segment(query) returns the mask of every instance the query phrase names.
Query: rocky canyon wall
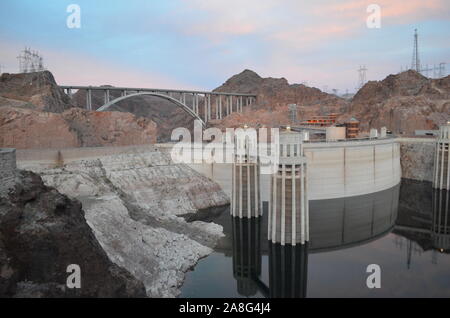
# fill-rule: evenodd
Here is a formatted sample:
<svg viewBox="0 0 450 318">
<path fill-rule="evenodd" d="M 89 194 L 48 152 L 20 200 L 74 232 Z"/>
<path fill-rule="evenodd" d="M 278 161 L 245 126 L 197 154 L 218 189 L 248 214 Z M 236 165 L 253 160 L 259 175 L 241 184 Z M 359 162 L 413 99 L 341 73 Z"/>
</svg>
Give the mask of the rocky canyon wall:
<svg viewBox="0 0 450 318">
<path fill-rule="evenodd" d="M 144 285 L 129 273 L 109 260 L 87 223 L 79 201 L 70 199 L 53 188 L 45 186 L 38 175 L 27 171 L 15 171 L 13 188 L 5 195 L 0 196 L 0 297 L 146 297 Z M 81 288 L 69 288 L 66 283 L 70 274 L 66 269 L 73 264 L 79 266 Z"/>
<path fill-rule="evenodd" d="M 401 146 L 400 150 L 401 156 L 402 178 L 422 181 L 433 182 L 433 175 L 434 159 L 436 147 L 436 142 L 434 138 L 399 138 L 398 140 Z"/>
<path fill-rule="evenodd" d="M 114 263 L 126 269 L 144 283 L 149 297 L 173 297 L 178 295 L 185 273 L 201 258 L 209 254 L 218 240 L 223 234 L 221 226 L 200 221 L 186 222 L 182 215 L 195 213 L 200 209 L 229 204 L 229 199 L 217 184 L 182 164 L 174 164 L 168 155 L 150 147 L 125 147 L 125 152 L 91 158 L 87 157 L 53 166 L 44 164 L 42 158 L 35 163 L 31 160 L 18 161 L 18 167 L 32 170 L 40 174 L 47 185 L 53 186 L 63 193 L 82 202 L 87 220 L 100 244 Z M 18 158 L 22 157 L 19 150 Z"/>
</svg>

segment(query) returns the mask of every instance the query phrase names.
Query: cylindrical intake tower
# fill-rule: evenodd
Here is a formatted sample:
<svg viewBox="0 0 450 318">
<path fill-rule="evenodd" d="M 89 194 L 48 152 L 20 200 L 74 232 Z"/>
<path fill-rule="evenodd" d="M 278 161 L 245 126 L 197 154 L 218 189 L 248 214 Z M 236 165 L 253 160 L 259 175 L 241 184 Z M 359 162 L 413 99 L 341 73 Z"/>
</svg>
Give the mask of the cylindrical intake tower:
<svg viewBox="0 0 450 318">
<path fill-rule="evenodd" d="M 434 171 L 433 188 L 444 190 L 450 190 L 450 162 L 449 157 L 450 135 L 450 122 L 446 125 L 440 127 L 439 135 L 436 144 L 436 151 Z"/>
<path fill-rule="evenodd" d="M 235 138 L 235 155 L 232 167 L 232 186 L 231 215 L 234 217 L 246 218 L 259 217 L 262 213 L 260 194 L 260 169 L 258 159 L 256 135 L 252 136 L 248 136 L 244 135 Z"/>
<path fill-rule="evenodd" d="M 306 158 L 304 157 L 302 143 L 302 134 L 300 133 L 287 130 L 279 133 L 279 158 L 278 169 L 271 177 L 271 190 L 269 208 L 268 231 L 268 239 L 274 243 L 288 244 L 290 245 L 303 244 L 309 240 L 308 221 L 308 210 L 309 208 L 307 191 L 307 171 Z"/>
</svg>

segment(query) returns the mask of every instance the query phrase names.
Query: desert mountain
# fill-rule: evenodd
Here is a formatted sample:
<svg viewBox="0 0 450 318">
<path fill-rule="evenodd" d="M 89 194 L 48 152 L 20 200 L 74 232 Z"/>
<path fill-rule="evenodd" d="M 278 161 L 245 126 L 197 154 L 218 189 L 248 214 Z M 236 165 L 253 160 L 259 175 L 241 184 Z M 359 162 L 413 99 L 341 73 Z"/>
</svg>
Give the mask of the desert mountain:
<svg viewBox="0 0 450 318">
<path fill-rule="evenodd" d="M 381 81 L 371 81 L 365 84 L 357 93 L 352 100 L 350 110 L 344 117 L 352 116 L 358 119 L 361 123 L 361 127 L 366 130 L 370 128 L 378 128 L 385 126 L 397 133 L 414 134 L 414 130 L 419 129 L 436 129 L 450 119 L 450 76 L 439 79 L 431 79 L 423 76 L 413 70 L 409 70 L 395 75 L 390 75 Z"/>
<path fill-rule="evenodd" d="M 41 72 L 14 74 L 3 73 L 0 77 L 0 105 L 17 106 L 25 107 L 48 112 L 62 112 L 72 107 L 70 99 L 57 85 L 52 74 L 48 71 Z"/>
<path fill-rule="evenodd" d="M 220 122 L 213 122 L 219 127 L 234 127 L 246 124 L 253 126 L 263 125 L 268 126 L 288 125 L 290 122 L 288 104 L 297 104 L 298 108 L 297 119 L 309 117 L 313 115 L 322 115 L 330 113 L 342 113 L 346 111 L 349 103 L 346 100 L 330 94 L 325 93 L 316 88 L 306 86 L 302 84 L 289 84 L 285 78 L 263 78 L 253 71 L 249 70 L 245 70 L 242 72 L 233 76 L 222 85 L 213 91 L 226 92 L 251 93 L 257 95 L 257 103 L 250 108 L 244 107 L 244 113 L 235 113 Z"/>
</svg>

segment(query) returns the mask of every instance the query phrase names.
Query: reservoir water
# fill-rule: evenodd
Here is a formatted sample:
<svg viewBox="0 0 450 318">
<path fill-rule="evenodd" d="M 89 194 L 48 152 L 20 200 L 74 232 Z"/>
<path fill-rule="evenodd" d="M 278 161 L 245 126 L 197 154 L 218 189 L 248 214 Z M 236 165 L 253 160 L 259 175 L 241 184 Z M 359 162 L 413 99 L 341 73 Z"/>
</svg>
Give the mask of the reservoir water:
<svg viewBox="0 0 450 318">
<path fill-rule="evenodd" d="M 330 200 L 310 201 L 310 241 L 306 244 L 293 247 L 274 244 L 267 240 L 267 202 L 263 202 L 263 214 L 262 218 L 240 219 L 231 217 L 228 209 L 212 222 L 222 224 L 226 235 L 220 242 L 213 253 L 199 262 L 192 271 L 187 273 L 180 297 L 392 297 L 450 297 L 450 192 L 432 191 L 431 184 L 403 180 L 401 184 L 393 188 L 373 194 Z M 369 275 L 366 268 L 371 264 L 379 265 L 381 288 L 368 288 L 366 282 Z"/>
</svg>

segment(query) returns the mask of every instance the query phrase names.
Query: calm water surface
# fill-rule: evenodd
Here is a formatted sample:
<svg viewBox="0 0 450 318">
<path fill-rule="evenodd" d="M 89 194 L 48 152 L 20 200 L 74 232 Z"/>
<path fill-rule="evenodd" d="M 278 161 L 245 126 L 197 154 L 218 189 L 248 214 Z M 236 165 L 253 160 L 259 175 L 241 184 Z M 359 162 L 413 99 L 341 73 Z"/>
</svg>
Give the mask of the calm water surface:
<svg viewBox="0 0 450 318">
<path fill-rule="evenodd" d="M 215 222 L 223 225 L 226 236 L 218 245 L 214 253 L 199 262 L 192 272 L 187 273 L 180 297 L 408 297 L 450 297 L 450 229 L 449 192 L 432 191 L 430 183 L 403 181 L 401 185 L 379 193 L 351 198 L 315 201 L 310 201 L 310 240 L 307 245 L 292 247 L 282 247 L 267 241 L 267 203 L 263 202 L 264 214 L 261 219 L 233 219 L 226 210 Z M 381 289 L 369 289 L 366 285 L 368 264 L 378 264 L 381 268 Z"/>
</svg>

